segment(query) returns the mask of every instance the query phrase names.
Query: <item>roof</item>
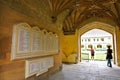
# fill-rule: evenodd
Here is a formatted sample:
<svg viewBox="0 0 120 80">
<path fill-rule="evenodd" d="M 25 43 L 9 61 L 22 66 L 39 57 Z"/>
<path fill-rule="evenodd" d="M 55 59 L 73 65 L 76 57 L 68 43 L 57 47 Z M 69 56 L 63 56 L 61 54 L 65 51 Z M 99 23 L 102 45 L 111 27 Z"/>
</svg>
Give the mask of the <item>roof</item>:
<svg viewBox="0 0 120 80">
<path fill-rule="evenodd" d="M 97 29 L 93 29 L 85 33 L 81 36 L 82 38 L 87 37 L 103 37 L 110 36 L 111 37 L 113 35 L 103 30 Z"/>
</svg>

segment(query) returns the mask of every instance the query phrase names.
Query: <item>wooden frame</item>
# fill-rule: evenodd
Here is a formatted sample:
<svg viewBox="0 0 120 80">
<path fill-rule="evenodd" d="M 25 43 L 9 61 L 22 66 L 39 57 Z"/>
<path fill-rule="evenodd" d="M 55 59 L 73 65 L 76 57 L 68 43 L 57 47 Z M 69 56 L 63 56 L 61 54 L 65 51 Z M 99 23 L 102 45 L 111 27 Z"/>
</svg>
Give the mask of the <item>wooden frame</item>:
<svg viewBox="0 0 120 80">
<path fill-rule="evenodd" d="M 53 47 L 54 51 L 55 52 L 57 53 L 58 51 L 58 35 L 56 34 L 54 34 L 54 49 Z"/>
<path fill-rule="evenodd" d="M 31 50 L 30 45 L 31 47 L 30 43 L 27 43 L 30 41 L 31 39 L 30 40 L 31 35 L 30 31 L 31 33 L 31 27 L 26 23 L 22 23 L 20 24 L 14 25 L 13 27 L 13 31 L 12 44 L 11 57 L 13 59 L 17 59 L 25 57 L 24 58 L 26 57 L 26 53 L 30 53 L 30 48 Z M 27 47 L 26 51 L 24 48 L 26 47 L 29 46 L 29 51 Z M 27 40 L 29 41 L 27 42 L 26 40 Z M 26 44 L 27 45 L 24 44 L 25 42 Z M 27 35 L 27 38 L 26 37 Z M 23 44 L 25 45 L 22 45 Z"/>
<path fill-rule="evenodd" d="M 54 66 L 54 60 L 52 56 L 49 57 L 36 59 L 26 60 L 26 65 L 25 74 L 25 78 L 27 78 L 33 75 L 36 75 L 37 76 L 42 74 L 46 72 L 47 72 L 50 67 Z"/>
<path fill-rule="evenodd" d="M 36 26 L 32 28 L 26 23 L 19 23 L 21 24 L 14 25 L 13 28 L 12 43 L 11 58 L 12 60 L 16 59 L 27 58 L 33 57 L 44 56 L 58 53 L 58 38 L 56 38 L 54 34 L 51 32 L 47 32 L 47 30 L 43 29 L 45 30 L 41 30 Z"/>
<path fill-rule="evenodd" d="M 42 46 L 41 42 L 41 38 L 40 29 L 37 27 L 33 27 L 32 30 L 32 40 L 31 45 L 32 43 L 31 49 L 33 53 L 41 52 L 41 46 Z"/>
</svg>

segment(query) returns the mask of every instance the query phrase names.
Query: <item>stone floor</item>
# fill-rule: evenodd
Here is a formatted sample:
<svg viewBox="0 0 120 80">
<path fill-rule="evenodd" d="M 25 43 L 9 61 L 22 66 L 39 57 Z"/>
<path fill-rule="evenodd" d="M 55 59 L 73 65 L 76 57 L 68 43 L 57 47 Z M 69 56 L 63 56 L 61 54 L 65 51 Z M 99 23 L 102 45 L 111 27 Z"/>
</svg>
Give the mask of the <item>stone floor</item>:
<svg viewBox="0 0 120 80">
<path fill-rule="evenodd" d="M 120 67 L 118 67 L 114 65 L 113 66 L 112 68 L 106 66 L 106 61 L 92 61 L 86 62 L 88 61 L 84 61 L 82 62 L 81 62 L 77 64 L 63 64 L 63 69 L 59 72 L 49 77 L 51 78 L 48 80 L 120 80 Z"/>
</svg>

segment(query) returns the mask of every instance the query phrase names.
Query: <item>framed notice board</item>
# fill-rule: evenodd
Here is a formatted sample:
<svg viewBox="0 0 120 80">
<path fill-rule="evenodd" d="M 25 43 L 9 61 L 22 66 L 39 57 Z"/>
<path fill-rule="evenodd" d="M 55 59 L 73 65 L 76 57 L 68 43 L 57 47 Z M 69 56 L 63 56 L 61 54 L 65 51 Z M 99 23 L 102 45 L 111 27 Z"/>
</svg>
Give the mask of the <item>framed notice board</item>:
<svg viewBox="0 0 120 80">
<path fill-rule="evenodd" d="M 58 38 L 57 34 L 53 33 L 54 32 L 49 32 L 46 30 L 45 29 L 41 30 L 40 31 L 39 27 L 36 26 L 32 27 L 28 24 L 26 23 L 19 23 L 21 24 L 14 25 L 13 28 L 12 42 L 11 53 L 11 58 L 12 60 L 16 59 L 27 58 L 34 57 L 43 56 L 50 55 L 58 53 Z"/>
</svg>

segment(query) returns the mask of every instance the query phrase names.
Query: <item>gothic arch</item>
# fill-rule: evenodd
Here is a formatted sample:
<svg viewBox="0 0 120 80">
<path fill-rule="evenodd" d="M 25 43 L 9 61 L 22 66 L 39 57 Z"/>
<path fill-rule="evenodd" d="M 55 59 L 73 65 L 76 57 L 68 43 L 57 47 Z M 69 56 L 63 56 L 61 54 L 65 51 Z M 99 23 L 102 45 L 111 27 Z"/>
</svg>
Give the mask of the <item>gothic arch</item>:
<svg viewBox="0 0 120 80">
<path fill-rule="evenodd" d="M 78 27 L 78 30 L 83 27 L 88 25 L 89 24 L 93 24 L 91 23 L 97 22 L 105 25 L 105 23 L 108 27 L 108 25 L 112 27 L 116 27 L 117 26 L 117 22 L 114 21 L 107 18 L 103 18 L 93 17 L 89 19 L 88 19 L 81 23 L 80 24 Z"/>
<path fill-rule="evenodd" d="M 82 35 L 88 31 L 94 29 L 100 29 L 106 31 L 111 34 L 112 34 L 113 38 L 113 48 L 115 53 L 114 56 L 114 63 L 117 64 L 117 60 L 116 57 L 117 59 L 116 55 L 117 57 L 116 44 L 116 36 L 115 29 L 116 25 L 115 27 L 114 23 L 108 24 L 104 22 L 98 21 L 94 21 L 92 22 L 88 22 L 88 24 L 84 25 L 80 28 L 79 27 L 78 34 L 78 50 L 80 58 L 79 60 L 81 61 L 81 47 L 80 49 L 81 41 L 81 35 Z"/>
</svg>

